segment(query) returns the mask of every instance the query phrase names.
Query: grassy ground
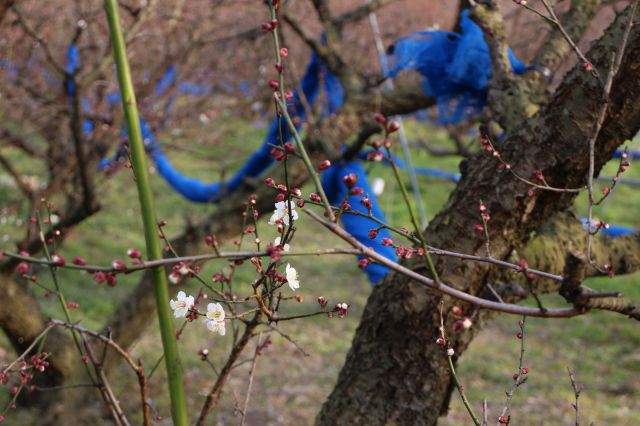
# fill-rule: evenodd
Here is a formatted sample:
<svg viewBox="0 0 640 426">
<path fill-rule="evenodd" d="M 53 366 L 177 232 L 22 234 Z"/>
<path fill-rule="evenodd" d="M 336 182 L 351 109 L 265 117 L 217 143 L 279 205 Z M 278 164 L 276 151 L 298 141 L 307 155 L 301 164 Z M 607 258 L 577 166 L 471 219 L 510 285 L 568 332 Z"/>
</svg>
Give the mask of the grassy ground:
<svg viewBox="0 0 640 426">
<path fill-rule="evenodd" d="M 526 364 L 530 369 L 529 381 L 518 390 L 513 401 L 514 425 L 549 425 L 572 424 L 572 393 L 566 373 L 567 365 L 575 371 L 577 380 L 587 386 L 581 400 L 584 423 L 634 425 L 640 418 L 640 356 L 638 350 L 640 338 L 636 324 L 617 315 L 596 312 L 586 316 L 569 320 L 528 320 Z M 311 423 L 321 404 L 331 390 L 346 354 L 370 289 L 365 276 L 357 269 L 355 259 L 347 257 L 295 258 L 295 265 L 301 275 L 300 303 L 288 303 L 285 312 L 308 312 L 316 308 L 316 299 L 320 294 L 335 302 L 348 302 L 352 307 L 345 319 L 318 317 L 282 324 L 280 329 L 298 343 L 299 348 L 275 333 L 271 333 L 273 344 L 259 359 L 247 422 L 252 425 L 298 425 Z M 143 241 L 136 196 L 130 175 L 124 170 L 106 182 L 101 189 L 105 210 L 78 228 L 65 244 L 64 254 L 69 259 L 78 254 L 98 263 L 108 264 L 115 258 L 124 258 L 127 247 L 143 247 Z M 517 368 L 519 343 L 515 337 L 517 318 L 502 316 L 487 327 L 460 360 L 459 371 L 471 402 L 478 408 L 482 399 L 487 399 L 492 415 L 496 415 L 504 403 L 504 391 L 511 386 L 511 376 Z M 171 152 L 176 165 L 193 175 L 205 179 L 217 179 L 211 172 L 223 164 L 233 168 L 261 141 L 262 131 L 245 126 L 234 127 L 230 122 L 222 140 L 215 143 L 197 139 L 204 129 L 184 129 L 175 143 L 203 153 Z M 186 369 L 186 381 L 194 418 L 214 376 L 210 367 L 197 356 L 198 349 L 209 348 L 212 363 L 219 369 L 232 342 L 231 329 L 224 338 L 211 334 L 199 324 L 190 324 L 181 338 L 180 343 Z M 85 326 L 98 328 L 137 282 L 137 276 L 124 277 L 115 288 L 94 285 L 90 276 L 63 272 L 61 276 L 67 298 L 80 303 L 80 310 L 73 313 Z M 180 233 L 187 217 L 200 217 L 214 207 L 190 204 L 171 192 L 158 175 L 153 175 L 159 217 L 169 221 L 168 234 Z M 246 392 L 249 364 L 245 362 L 235 370 L 211 424 L 237 424 L 236 408 L 242 406 Z M 640 210 L 636 189 L 620 186 L 610 202 L 597 212 L 598 216 L 612 223 L 637 227 Z M 380 200 L 391 224 L 408 225 L 406 213 L 387 169 L 378 165 L 371 169 L 371 175 L 385 178 L 388 186 Z M 294 243 L 296 249 L 343 245 L 303 216 Z M 454 184 L 420 177 L 428 214 L 431 218 L 445 203 Z M 133 351 L 150 369 L 161 352 L 159 334 L 155 325 L 143 335 Z M 590 286 L 620 290 L 640 301 L 640 276 L 636 276 L 590 280 Z M 129 413 L 137 410 L 137 395 L 131 391 L 136 381 L 121 367 L 114 375 L 116 389 Z M 155 374 L 151 394 L 155 406 L 164 417 L 169 415 L 163 372 L 160 367 Z M 412 158 L 416 165 L 457 171 L 457 158 L 433 158 L 415 149 Z M 450 414 L 440 422 L 445 425 L 470 424 L 458 397 L 454 395 Z M 236 288 L 247 288 L 253 274 L 252 264 L 248 263 L 239 268 L 236 277 Z M 413 125 L 411 135 L 441 142 L 444 136 L 438 132 L 418 132 Z M 62 317 L 54 300 L 41 298 L 48 315 Z M 0 339 L 0 365 L 11 356 L 7 342 Z M 0 237 L 12 234 L 16 223 L 8 221 L 0 227 Z M 37 420 L 23 414 L 15 424 L 37 424 Z M 264 217 L 261 233 L 264 240 L 271 237 Z M 208 276 L 223 264 L 210 264 L 203 275 Z M 640 172 L 632 167 L 625 177 L 640 178 Z M 224 156 L 212 158 L 205 156 L 224 151 Z M 604 174 L 611 174 L 616 167 L 612 164 Z M 545 303 L 561 303 L 551 297 Z M 193 283 L 190 288 L 195 294 L 197 287 Z"/>
</svg>

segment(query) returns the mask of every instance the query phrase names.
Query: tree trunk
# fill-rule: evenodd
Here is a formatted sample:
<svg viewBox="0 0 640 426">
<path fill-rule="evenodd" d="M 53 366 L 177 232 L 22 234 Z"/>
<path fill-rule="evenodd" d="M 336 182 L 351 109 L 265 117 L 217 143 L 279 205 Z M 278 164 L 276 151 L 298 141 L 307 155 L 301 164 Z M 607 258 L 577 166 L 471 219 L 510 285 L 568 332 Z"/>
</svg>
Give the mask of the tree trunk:
<svg viewBox="0 0 640 426">
<path fill-rule="evenodd" d="M 24 352 L 34 340 L 46 327 L 47 320 L 39 309 L 37 301 L 28 289 L 28 284 L 24 282 L 20 283 L 16 281 L 12 275 L 0 273 L 0 288 L 5 299 L 10 300 L 10 304 L 4 304 L 0 310 L 0 324 L 18 354 Z M 79 362 L 75 347 L 64 331 L 59 329 L 54 329 L 49 332 L 46 342 L 45 350 L 54 354 L 47 360 L 51 363 L 44 373 L 36 373 L 34 384 L 44 387 L 61 384 L 72 375 L 74 362 Z"/>
<path fill-rule="evenodd" d="M 451 383 L 445 355 L 435 343 L 439 325 L 438 307 L 442 297 L 393 273 L 371 294 L 336 386 L 316 419 L 316 425 L 434 425 L 445 408 Z M 425 234 L 428 242 L 435 246 L 459 252 L 484 255 L 484 244 L 472 230 L 479 219 L 478 205 L 481 199 L 492 214 L 489 224 L 492 256 L 505 259 L 513 249 L 524 246 L 530 233 L 555 212 L 568 208 L 576 197 L 574 192 L 536 191 L 532 197 L 527 195 L 528 186 L 508 173 L 497 170 L 497 161 L 489 155 L 479 154 L 461 166 L 462 178 L 447 206 L 431 223 Z M 552 187 L 575 188 L 586 185 L 588 166 L 588 141 L 602 103 L 602 86 L 580 66 L 569 74 L 549 104 L 497 146 L 503 157 L 522 176 L 530 178 L 538 168 Z M 631 32 L 625 56 L 611 92 L 608 112 L 596 143 L 596 170 L 600 169 L 619 145 L 636 134 L 640 126 L 640 30 L 636 25 Z M 482 293 L 491 265 L 465 262 L 454 258 L 437 258 L 436 266 L 442 280 L 455 288 L 477 295 Z M 619 48 L 628 18 L 628 10 L 621 13 L 588 55 L 605 80 L 610 66 L 612 52 Z M 447 314 L 445 327 L 458 356 L 464 351 L 480 327 L 476 324 L 470 332 L 456 334 L 450 333 L 452 320 Z M 426 269 L 415 260 L 409 265 L 415 269 Z M 452 300 L 446 299 L 444 312 L 449 312 Z M 462 305 L 467 313 L 471 307 Z"/>
</svg>

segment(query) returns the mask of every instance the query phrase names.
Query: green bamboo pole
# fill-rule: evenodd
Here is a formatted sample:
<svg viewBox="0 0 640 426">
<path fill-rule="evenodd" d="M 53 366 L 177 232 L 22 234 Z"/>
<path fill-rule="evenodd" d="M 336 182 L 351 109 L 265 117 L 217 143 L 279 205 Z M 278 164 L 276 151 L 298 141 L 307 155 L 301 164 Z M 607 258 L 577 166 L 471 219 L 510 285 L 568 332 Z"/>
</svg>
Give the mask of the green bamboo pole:
<svg viewBox="0 0 640 426">
<path fill-rule="evenodd" d="M 118 4 L 116 0 L 105 0 L 105 7 L 108 18 L 123 105 L 128 131 L 132 165 L 138 191 L 144 228 L 147 252 L 150 260 L 162 259 L 162 255 L 153 206 L 153 202 L 146 164 L 146 157 L 141 132 L 136 100 L 119 17 Z M 163 267 L 154 267 L 152 271 L 158 316 L 164 352 L 172 410 L 172 417 L 175 426 L 187 426 L 188 419 L 182 374 L 182 368 L 176 343 L 172 317 L 169 307 L 169 292 L 165 273 Z"/>
</svg>

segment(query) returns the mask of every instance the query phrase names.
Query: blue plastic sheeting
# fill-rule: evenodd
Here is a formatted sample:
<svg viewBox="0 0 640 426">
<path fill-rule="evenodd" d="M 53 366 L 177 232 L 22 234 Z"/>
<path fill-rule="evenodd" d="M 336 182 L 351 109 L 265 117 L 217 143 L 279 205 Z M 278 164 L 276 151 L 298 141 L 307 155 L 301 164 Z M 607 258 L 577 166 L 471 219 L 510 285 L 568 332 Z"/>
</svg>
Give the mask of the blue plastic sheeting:
<svg viewBox="0 0 640 426">
<path fill-rule="evenodd" d="M 384 214 L 367 180 L 366 172 L 361 162 L 357 161 L 336 163 L 322 173 L 322 184 L 330 203 L 338 206 L 348 194 L 349 190 L 342 180 L 346 174 L 354 173 L 358 175 L 356 186 L 362 188 L 365 194 L 369 196 L 372 204 L 371 214 L 379 220 L 385 221 Z M 381 229 L 375 239 L 370 239 L 368 234 L 371 229 L 379 228 L 379 224 L 366 217 L 346 213 L 341 216 L 341 222 L 346 230 L 365 246 L 373 248 L 376 252 L 393 261 L 398 261 L 394 247 L 382 245 L 382 238 L 391 238 L 390 232 L 386 229 Z M 375 263 L 369 263 L 364 269 L 371 283 L 376 285 L 389 271 L 388 267 Z M 364 196 L 349 196 L 348 201 L 352 209 L 367 214 L 367 209 L 360 202 Z"/>
<path fill-rule="evenodd" d="M 397 40 L 390 53 L 390 68 L 387 77 L 394 77 L 402 70 L 415 70 L 425 77 L 423 88 L 425 94 L 437 98 L 441 124 L 455 124 L 478 115 L 486 104 L 487 87 L 491 77 L 492 64 L 489 50 L 480 27 L 469 18 L 468 9 L 461 12 L 461 34 L 444 31 L 425 31 L 417 32 Z M 509 48 L 509 57 L 513 72 L 517 74 L 521 74 L 530 68 L 515 57 Z"/>
<path fill-rule="evenodd" d="M 79 71 L 81 64 L 79 50 L 76 44 L 72 43 L 68 47 L 66 56 L 64 88 L 65 93 L 69 98 L 73 98 L 76 90 L 75 83 L 72 77 Z M 83 120 L 83 134 L 86 136 L 90 136 L 94 128 L 93 122 L 90 120 Z M 90 107 L 89 99 L 83 97 L 82 102 L 82 108 L 84 112 L 89 111 Z"/>
<path fill-rule="evenodd" d="M 285 121 L 275 116 L 270 125 L 266 136 L 260 148 L 255 152 L 251 156 L 232 178 L 225 182 L 217 182 L 207 183 L 185 176 L 176 170 L 162 151 L 152 135 L 148 138 L 154 150 L 153 158 L 160 174 L 172 187 L 186 198 L 195 202 L 218 202 L 225 194 L 233 192 L 241 186 L 246 178 L 254 178 L 260 176 L 274 161 L 270 154 L 272 145 L 279 145 L 281 131 L 283 143 L 292 140 L 292 135 Z M 317 55 L 313 54 L 300 82 L 301 89 L 307 102 L 311 105 L 315 104 L 320 94 L 321 85 L 323 86 L 326 99 L 326 105 L 324 109 L 324 115 L 334 113 L 342 106 L 344 99 L 343 91 L 338 80 L 319 59 Z M 289 112 L 292 117 L 297 117 L 300 123 L 305 122 L 306 116 L 300 94 L 296 91 L 288 104 Z"/>
<path fill-rule="evenodd" d="M 156 83 L 154 91 L 155 96 L 161 96 L 166 93 L 169 89 L 175 85 L 177 80 L 177 67 L 174 63 L 168 67 L 163 75 L 157 83 Z"/>
<path fill-rule="evenodd" d="M 627 152 L 628 158 L 640 158 L 640 150 L 630 150 L 628 151 Z M 617 150 L 614 154 L 613 158 L 621 158 L 622 154 L 626 151 L 622 150 Z"/>
<path fill-rule="evenodd" d="M 79 69 L 81 65 L 79 53 L 79 49 L 75 43 L 73 43 L 67 48 L 65 71 L 66 73 L 64 85 L 65 85 L 65 92 L 69 97 L 73 97 L 75 94 L 75 84 L 71 76 L 75 75 Z"/>
<path fill-rule="evenodd" d="M 612 237 L 618 237 L 637 233 L 639 230 L 619 225 L 613 225 L 609 224 L 607 228 L 600 228 L 599 232 L 605 235 Z M 580 219 L 584 227 L 586 227 L 588 223 L 588 219 L 585 217 L 581 217 Z"/>
</svg>

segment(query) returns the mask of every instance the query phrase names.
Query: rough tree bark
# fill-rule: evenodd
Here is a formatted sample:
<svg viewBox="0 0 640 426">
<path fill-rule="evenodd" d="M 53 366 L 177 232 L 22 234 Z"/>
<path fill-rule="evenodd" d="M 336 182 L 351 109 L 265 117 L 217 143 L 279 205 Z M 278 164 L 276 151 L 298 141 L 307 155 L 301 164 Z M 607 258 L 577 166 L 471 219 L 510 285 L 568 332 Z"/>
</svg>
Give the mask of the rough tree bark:
<svg viewBox="0 0 640 426">
<path fill-rule="evenodd" d="M 336 386 L 316 419 L 316 425 L 354 424 L 381 425 L 434 425 L 446 406 L 448 391 L 451 385 L 446 358 L 435 343 L 439 324 L 438 305 L 442 297 L 398 275 L 392 275 L 371 294 Z M 484 254 L 483 243 L 473 234 L 472 226 L 479 221 L 478 205 L 481 198 L 491 213 L 490 231 L 492 256 L 505 259 L 512 250 L 525 244 L 529 234 L 554 213 L 570 207 L 576 194 L 571 192 L 539 192 L 527 197 L 527 185 L 507 173 L 497 171 L 495 158 L 479 154 L 462 167 L 462 178 L 444 210 L 432 221 L 425 233 L 428 242 L 436 246 L 464 253 Z M 577 67 L 569 74 L 548 105 L 514 131 L 499 147 L 503 156 L 522 176 L 531 177 L 536 169 L 541 169 L 550 185 L 563 188 L 576 188 L 586 185 L 588 165 L 588 140 L 602 102 L 602 86 L 581 68 Z M 636 25 L 630 36 L 626 54 L 612 89 L 607 116 L 596 143 L 596 171 L 600 169 L 622 142 L 634 136 L 640 127 L 640 105 L 636 100 L 640 92 L 640 30 Z M 475 295 L 481 294 L 492 267 L 486 264 L 465 262 L 452 258 L 438 258 L 437 268 L 442 280 L 457 288 Z M 628 11 L 619 15 L 588 55 L 599 71 L 605 76 L 610 66 L 612 52 L 618 48 L 628 19 Z M 481 327 L 473 327 L 473 332 L 451 335 L 457 356 L 463 353 Z M 423 266 L 413 261 L 409 266 L 424 271 Z M 446 307 L 450 308 L 452 300 L 445 300 Z M 447 316 L 447 326 L 451 326 L 452 318 Z"/>
</svg>

